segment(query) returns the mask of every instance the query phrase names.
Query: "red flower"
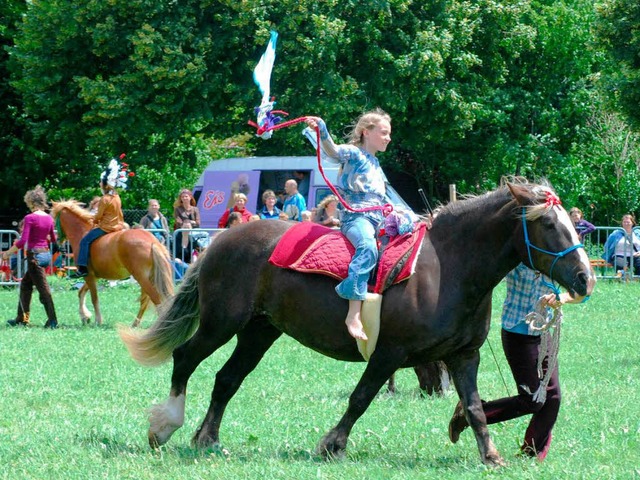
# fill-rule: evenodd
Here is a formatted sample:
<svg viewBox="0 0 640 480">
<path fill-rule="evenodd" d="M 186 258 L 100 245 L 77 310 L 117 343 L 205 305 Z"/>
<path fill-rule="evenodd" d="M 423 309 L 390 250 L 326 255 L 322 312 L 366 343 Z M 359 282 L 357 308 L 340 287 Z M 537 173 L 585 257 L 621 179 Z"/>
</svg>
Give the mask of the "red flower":
<svg viewBox="0 0 640 480">
<path fill-rule="evenodd" d="M 128 176 L 131 177 L 135 176 L 135 173 L 134 172 L 130 172 L 129 171 Z"/>
<path fill-rule="evenodd" d="M 125 155 L 127 154 L 123 153 L 119 156 L 120 160 L 121 160 L 125 158 L 127 156 Z"/>
</svg>

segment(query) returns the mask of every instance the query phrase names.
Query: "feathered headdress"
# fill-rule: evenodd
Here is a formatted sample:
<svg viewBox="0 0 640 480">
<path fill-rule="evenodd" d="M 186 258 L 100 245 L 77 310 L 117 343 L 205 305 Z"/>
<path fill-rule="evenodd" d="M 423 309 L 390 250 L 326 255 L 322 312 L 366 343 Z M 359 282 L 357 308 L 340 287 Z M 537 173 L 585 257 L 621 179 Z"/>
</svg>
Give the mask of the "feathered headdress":
<svg viewBox="0 0 640 480">
<path fill-rule="evenodd" d="M 101 179 L 102 182 L 114 188 L 121 188 L 126 189 L 128 177 L 135 176 L 134 172 L 127 171 L 129 165 L 121 161 L 127 156 L 123 152 L 119 157 L 119 159 L 115 158 L 111 159 L 106 169 L 102 172 Z"/>
</svg>

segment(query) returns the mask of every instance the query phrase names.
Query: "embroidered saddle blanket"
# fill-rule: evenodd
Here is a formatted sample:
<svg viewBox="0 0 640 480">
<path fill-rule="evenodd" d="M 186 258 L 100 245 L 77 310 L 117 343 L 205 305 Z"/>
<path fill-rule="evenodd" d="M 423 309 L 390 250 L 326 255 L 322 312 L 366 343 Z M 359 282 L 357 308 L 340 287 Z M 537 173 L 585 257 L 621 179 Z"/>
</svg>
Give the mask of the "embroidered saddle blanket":
<svg viewBox="0 0 640 480">
<path fill-rule="evenodd" d="M 341 280 L 347 277 L 348 266 L 355 251 L 354 247 L 340 231 L 310 222 L 301 222 L 288 230 L 278 243 L 269 260 L 272 265 L 301 272 L 323 274 Z M 393 237 L 384 248 L 380 257 L 375 279 L 375 284 L 370 288 L 373 293 L 381 293 L 390 286 L 408 279 L 414 272 L 415 265 L 426 230 L 426 224 L 420 223 L 413 233 Z"/>
</svg>

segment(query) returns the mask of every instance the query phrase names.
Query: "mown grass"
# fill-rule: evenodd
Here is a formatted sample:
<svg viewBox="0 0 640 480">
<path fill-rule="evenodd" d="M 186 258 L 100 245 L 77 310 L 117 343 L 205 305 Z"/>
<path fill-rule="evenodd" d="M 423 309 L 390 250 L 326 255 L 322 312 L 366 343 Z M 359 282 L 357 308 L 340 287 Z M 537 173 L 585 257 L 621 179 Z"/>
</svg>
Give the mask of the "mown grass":
<svg viewBox="0 0 640 480">
<path fill-rule="evenodd" d="M 560 362 L 563 402 L 550 454 L 544 463 L 516 456 L 528 420 L 524 418 L 489 427 L 494 441 L 509 465 L 496 471 L 481 465 L 473 435 L 465 430 L 458 445 L 448 443 L 447 424 L 457 399 L 453 392 L 442 398 L 421 398 L 412 371 L 399 371 L 397 396 L 381 393 L 353 430 L 345 460 L 324 462 L 313 453 L 318 440 L 338 421 L 364 365 L 337 362 L 310 351 L 288 338 L 280 339 L 230 403 L 220 434 L 226 453 L 191 449 L 190 438 L 206 413 L 215 373 L 229 356 L 233 342 L 204 361 L 189 383 L 185 426 L 159 451 L 151 451 L 146 442 L 146 408 L 167 398 L 170 382 L 171 364 L 150 370 L 132 362 L 114 330 L 117 323 L 132 322 L 137 308 L 138 289 L 129 285 L 103 289 L 100 293 L 105 327 L 80 327 L 75 294 L 64 280 L 54 281 L 56 306 L 63 329 L 44 331 L 44 313 L 35 296 L 32 315 L 35 326 L 25 329 L 0 327 L 0 478 L 53 479 L 122 478 L 140 479 L 199 478 L 326 479 L 363 478 L 419 479 L 424 478 L 640 478 L 640 356 L 637 337 L 640 320 L 640 284 L 599 283 L 590 303 L 565 307 Z M 479 386 L 483 398 L 501 397 L 507 394 L 498 365 L 511 395 L 515 390 L 501 351 L 499 336 L 499 309 L 505 292 L 502 285 L 495 290 L 493 325 L 488 344 L 483 347 Z M 17 290 L 0 290 L 0 320 L 14 316 Z M 155 315 L 149 313 L 143 325 L 148 325 Z"/>
</svg>

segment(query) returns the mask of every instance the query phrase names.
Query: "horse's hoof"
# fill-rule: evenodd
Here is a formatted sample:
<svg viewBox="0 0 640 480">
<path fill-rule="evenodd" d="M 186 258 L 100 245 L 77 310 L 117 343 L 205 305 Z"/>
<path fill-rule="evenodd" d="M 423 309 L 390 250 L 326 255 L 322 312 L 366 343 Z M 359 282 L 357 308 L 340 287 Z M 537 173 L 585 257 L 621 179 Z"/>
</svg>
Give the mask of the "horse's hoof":
<svg viewBox="0 0 640 480">
<path fill-rule="evenodd" d="M 149 432 L 148 435 L 148 442 L 150 447 L 155 450 L 159 448 L 160 444 L 157 436 L 156 435 Z"/>
<path fill-rule="evenodd" d="M 495 454 L 489 454 L 483 459 L 483 463 L 488 466 L 490 467 L 497 468 L 506 466 L 506 463 L 504 459 L 496 452 Z"/>
<path fill-rule="evenodd" d="M 336 460 L 344 458 L 346 453 L 346 438 L 344 442 L 339 442 L 337 436 L 334 432 L 329 432 L 320 442 L 316 450 L 316 454 L 321 456 L 326 460 Z"/>
</svg>

